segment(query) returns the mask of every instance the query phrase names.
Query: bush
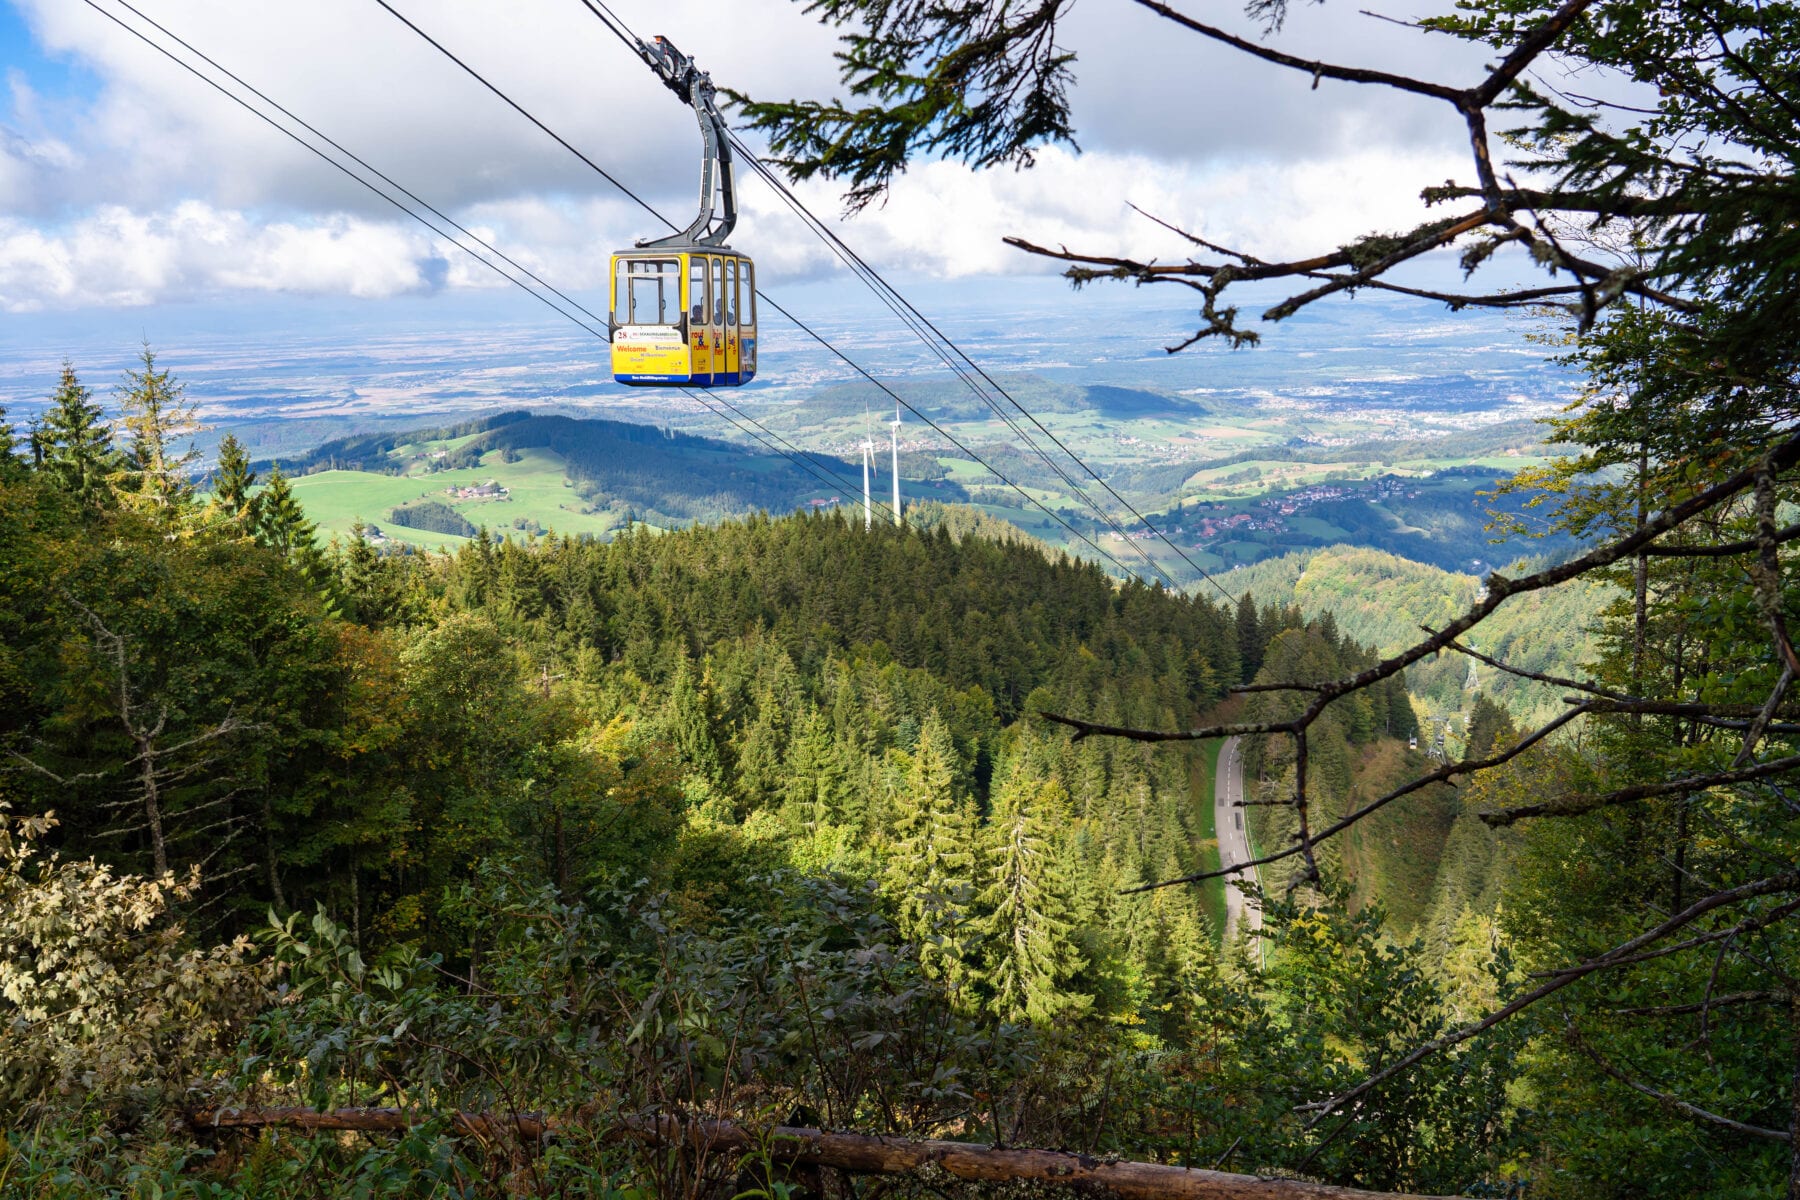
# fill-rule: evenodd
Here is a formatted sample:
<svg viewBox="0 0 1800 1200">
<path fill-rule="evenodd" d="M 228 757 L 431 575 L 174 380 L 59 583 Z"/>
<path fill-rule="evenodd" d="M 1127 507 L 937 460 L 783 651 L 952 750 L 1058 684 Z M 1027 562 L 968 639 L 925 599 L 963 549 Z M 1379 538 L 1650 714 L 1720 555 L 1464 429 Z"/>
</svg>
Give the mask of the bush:
<svg viewBox="0 0 1800 1200">
<path fill-rule="evenodd" d="M 0 1121 L 52 1105 L 149 1099 L 180 1088 L 233 1048 L 243 1025 L 269 998 L 270 971 L 252 958 L 249 939 L 204 949 L 187 945 L 182 924 L 167 919 L 170 903 L 188 901 L 199 884 L 198 869 L 185 880 L 119 875 L 92 860 L 65 862 L 41 852 L 38 842 L 55 823 L 53 816 L 9 818 L 0 802 Z"/>
</svg>

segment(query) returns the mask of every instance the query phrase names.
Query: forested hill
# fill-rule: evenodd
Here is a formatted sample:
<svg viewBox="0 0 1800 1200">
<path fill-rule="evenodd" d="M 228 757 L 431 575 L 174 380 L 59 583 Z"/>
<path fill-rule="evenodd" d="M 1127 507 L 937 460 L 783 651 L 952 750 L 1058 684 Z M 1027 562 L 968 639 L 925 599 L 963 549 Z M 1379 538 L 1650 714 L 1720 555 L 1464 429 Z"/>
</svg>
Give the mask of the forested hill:
<svg viewBox="0 0 1800 1200">
<path fill-rule="evenodd" d="M 760 510 L 785 513 L 810 500 L 842 496 L 844 490 L 828 473 L 848 481 L 859 477 L 860 466 L 828 455 L 810 455 L 812 471 L 786 456 L 753 450 L 736 444 L 629 422 L 512 411 L 444 427 L 355 436 L 331 441 L 300 457 L 256 464 L 261 469 L 279 468 L 292 476 L 338 469 L 392 475 L 483 466 L 507 474 L 500 464 L 518 461 L 521 451 L 550 451 L 567 479 L 596 506 L 611 504 L 643 514 L 661 525 L 720 519 Z M 966 498 L 961 486 L 941 480 L 908 481 L 909 491 L 918 498 L 954 501 Z"/>
<path fill-rule="evenodd" d="M 929 672 L 956 689 L 980 687 L 1002 721 L 1017 718 L 1034 688 L 1047 688 L 1064 707 L 1107 708 L 1120 717 L 1164 725 L 1187 720 L 1239 678 L 1239 653 L 1232 618 L 1207 600 L 1131 583 L 1119 586 L 1096 565 L 1022 541 L 1002 542 L 975 535 L 953 537 L 947 523 L 925 534 L 879 526 L 870 533 L 840 514 L 761 518 L 659 536 L 635 530 L 608 544 L 561 541 L 530 547 L 511 542 L 476 542 L 445 563 L 417 568 L 470 606 L 497 612 L 535 634 L 597 650 L 652 678 L 667 672 L 656 656 L 677 650 L 699 657 L 731 638 L 757 631 L 809 674 L 829 655 L 848 653 Z"/>
<path fill-rule="evenodd" d="M 1346 545 L 1292 553 L 1228 573 L 1221 580 L 1234 593 L 1253 595 L 1263 605 L 1295 605 L 1312 620 L 1329 614 L 1347 638 L 1385 653 L 1395 653 L 1464 612 L 1479 599 L 1484 584 L 1477 577 L 1447 571 L 1377 550 Z M 1558 588 L 1513 598 L 1484 623 L 1475 639 L 1476 649 L 1520 669 L 1569 676 L 1600 652 L 1595 630 L 1602 610 L 1616 596 L 1613 588 L 1598 580 L 1579 580 Z M 1410 689 L 1441 711 L 1463 707 L 1469 664 L 1461 655 L 1441 655 L 1414 665 L 1407 674 Z M 1560 711 L 1562 690 L 1478 667 L 1479 687 L 1521 718 Z"/>
<path fill-rule="evenodd" d="M 5 871 L 0 882 L 54 914 L 17 935 L 27 947 L 74 938 L 112 972 L 77 1022 L 0 1023 L 0 1098 L 76 1095 L 97 1106 L 255 1076 L 258 1098 L 430 1093 L 481 1108 L 492 1080 L 546 1108 L 615 1087 L 636 1112 L 665 1101 L 663 1068 L 614 1067 L 613 1053 L 692 1063 L 716 1043 L 746 1047 L 730 1078 L 785 1094 L 835 1049 L 795 1050 L 795 1006 L 856 1064 L 849 1113 L 871 1112 L 868 1088 L 896 1097 L 887 1128 L 962 1129 L 974 1081 L 1007 1071 L 1019 1136 L 1056 1141 L 1121 1088 L 1142 1097 L 1143 1115 L 1111 1138 L 1149 1157 L 1173 1153 L 1184 1062 L 1226 1055 L 1203 1153 L 1215 1159 L 1242 1141 L 1263 1162 L 1302 1135 L 1261 1117 L 1265 1080 L 1336 1079 L 1416 1021 L 1416 993 L 1397 989 L 1375 1015 L 1339 999 L 1320 1004 L 1315 970 L 1240 985 L 1252 965 L 1222 940 L 1217 889 L 1134 889 L 1217 866 L 1206 751 L 1073 736 L 1033 715 L 1040 708 L 1122 725 L 1179 728 L 1295 646 L 1308 670 L 1334 676 L 1367 663 L 1367 652 L 1289 608 L 1218 607 L 1210 599 L 1114 581 L 1096 566 L 943 512 L 930 529 L 863 526 L 841 513 L 751 519 L 664 533 L 634 526 L 613 540 L 474 538 L 451 555 L 381 554 L 360 538 L 324 548 L 280 481 L 256 491 L 240 457 L 204 500 L 172 471 L 149 494 L 108 483 L 105 444 L 80 442 L 52 470 L 0 462 L 0 742 L 19 768 L 0 777 Z M 1315 743 L 1323 767 L 1404 746 L 1412 712 L 1395 681 L 1356 699 Z M 294 989 L 281 999 L 247 940 L 169 965 L 180 939 L 138 936 L 171 895 L 204 938 L 263 930 Z M 132 911 L 90 920 L 101 876 L 188 878 L 198 889 L 151 894 Z M 1309 940 L 1332 958 L 1364 954 L 1381 932 L 1371 917 Z M 138 1006 L 134 988 L 179 970 L 180 1003 Z M 1465 1171 L 1466 1132 L 1431 1126 L 1447 1172 Z M 36 841 L 50 840 L 70 867 L 31 865 Z M 688 1038 L 696 1012 L 720 1033 Z"/>
</svg>

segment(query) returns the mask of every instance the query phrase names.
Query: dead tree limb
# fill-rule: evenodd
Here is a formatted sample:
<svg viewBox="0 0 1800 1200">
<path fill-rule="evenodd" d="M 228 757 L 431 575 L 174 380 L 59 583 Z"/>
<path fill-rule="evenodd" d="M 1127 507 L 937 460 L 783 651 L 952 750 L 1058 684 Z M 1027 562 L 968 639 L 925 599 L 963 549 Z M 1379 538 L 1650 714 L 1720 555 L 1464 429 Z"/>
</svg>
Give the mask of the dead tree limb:
<svg viewBox="0 0 1800 1200">
<path fill-rule="evenodd" d="M 1605 1057 L 1589 1043 L 1575 1022 L 1565 1012 L 1565 1031 L 1570 1044 L 1596 1065 L 1604 1074 L 1625 1086 L 1656 1101 L 1667 1108 L 1703 1124 L 1715 1125 L 1748 1136 L 1781 1141 L 1792 1141 L 1792 1134 L 1788 1131 L 1757 1126 L 1717 1114 L 1647 1085 L 1631 1077 Z"/>
</svg>

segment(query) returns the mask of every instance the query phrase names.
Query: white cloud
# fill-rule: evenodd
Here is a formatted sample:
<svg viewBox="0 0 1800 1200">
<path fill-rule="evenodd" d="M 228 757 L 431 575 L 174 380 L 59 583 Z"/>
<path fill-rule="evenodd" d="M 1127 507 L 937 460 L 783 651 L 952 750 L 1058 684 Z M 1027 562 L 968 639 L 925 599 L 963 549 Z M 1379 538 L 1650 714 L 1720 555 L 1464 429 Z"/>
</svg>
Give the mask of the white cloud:
<svg viewBox="0 0 1800 1200">
<path fill-rule="evenodd" d="M 221 211 L 200 201 L 188 201 L 160 214 L 144 215 L 113 205 L 51 232 L 13 221 L 0 221 L 0 311 L 27 312 L 49 308 L 132 307 L 229 291 L 331 294 L 378 298 L 425 290 L 430 286 L 434 253 L 427 239 L 390 225 L 339 216 L 309 224 L 253 222 L 244 213 Z"/>
<path fill-rule="evenodd" d="M 1204 167 L 1155 160 L 1142 155 L 1074 154 L 1056 148 L 1044 153 L 1033 170 L 973 172 L 958 164 L 937 162 L 913 170 L 898 183 L 888 204 L 844 225 L 846 239 L 877 264 L 943 277 L 1055 270 L 1059 264 L 1007 247 L 1001 239 L 1012 234 L 1048 248 L 1169 262 L 1187 258 L 1197 248 L 1129 208 L 1135 206 L 1197 236 L 1271 259 L 1319 252 L 1371 231 L 1402 228 L 1425 215 L 1419 190 L 1452 174 L 1457 161 L 1450 153 L 1368 149 L 1331 158 Z M 809 187 L 805 197 L 816 212 L 830 204 L 827 189 Z"/>
<path fill-rule="evenodd" d="M 1186 34 L 1126 0 L 1076 4 L 1063 38 L 1079 55 L 1075 114 L 1087 155 L 1049 149 L 1034 170 L 973 172 L 956 163 L 921 163 L 901 179 L 888 203 L 844 225 L 846 238 L 877 266 L 948 277 L 1054 269 L 1000 243 L 1011 232 L 1048 245 L 1163 259 L 1186 256 L 1182 241 L 1126 209 L 1126 200 L 1201 235 L 1271 256 L 1310 252 L 1416 216 L 1418 187 L 1464 171 L 1455 124 L 1415 98 L 1366 88 L 1326 87 Z M 144 305 L 237 291 L 375 297 L 504 284 L 91 11 L 72 0 L 15 0 L 47 52 L 76 60 L 102 82 L 98 94 L 52 130 L 22 78 L 10 78 L 13 131 L 0 126 L 0 253 L 0 309 Z M 270 6 L 231 0 L 132 0 L 145 11 L 565 290 L 602 286 L 608 251 L 662 230 L 605 183 L 368 0 Z M 573 0 L 397 0 L 397 6 L 679 222 L 690 214 L 698 145 L 692 117 Z M 641 34 L 667 31 L 720 80 L 762 96 L 836 95 L 834 37 L 789 0 L 620 0 L 615 5 Z M 1283 48 L 1400 65 L 1452 80 L 1468 77 L 1480 52 L 1385 26 L 1336 5 L 1297 10 Z M 743 179 L 744 218 L 734 244 L 755 254 L 768 280 L 826 273 L 835 263 L 756 181 Z M 837 189 L 817 183 L 801 193 L 821 216 L 837 212 Z"/>
<path fill-rule="evenodd" d="M 1334 246 L 1370 230 L 1396 228 L 1424 212 L 1416 193 L 1453 167 L 1452 156 L 1369 150 L 1342 158 L 1206 170 L 1129 155 L 1076 155 L 1052 149 L 1033 170 L 976 172 L 955 163 L 930 163 L 903 176 L 889 203 L 839 226 L 847 242 L 877 268 L 947 278 L 1056 270 L 1057 264 L 1011 249 L 1000 239 L 1014 233 L 1043 245 L 1169 261 L 1187 257 L 1183 240 L 1129 210 L 1128 202 L 1206 238 L 1268 257 L 1285 257 Z M 127 306 L 204 297 L 232 291 L 386 297 L 449 288 L 506 287 L 494 273 L 416 225 L 341 214 L 273 221 L 201 201 L 185 201 L 151 214 L 111 205 L 51 230 L 20 220 L 0 221 L 0 308 L 13 311 L 98 305 Z M 610 251 L 656 230 L 644 214 L 620 200 L 526 198 L 473 205 L 457 215 L 463 224 L 554 286 L 566 290 L 602 289 Z M 760 183 L 749 187 L 735 245 L 756 257 L 766 282 L 818 275 L 837 269 L 829 253 Z M 822 184 L 801 193 L 815 211 L 830 212 L 834 197 Z"/>
</svg>

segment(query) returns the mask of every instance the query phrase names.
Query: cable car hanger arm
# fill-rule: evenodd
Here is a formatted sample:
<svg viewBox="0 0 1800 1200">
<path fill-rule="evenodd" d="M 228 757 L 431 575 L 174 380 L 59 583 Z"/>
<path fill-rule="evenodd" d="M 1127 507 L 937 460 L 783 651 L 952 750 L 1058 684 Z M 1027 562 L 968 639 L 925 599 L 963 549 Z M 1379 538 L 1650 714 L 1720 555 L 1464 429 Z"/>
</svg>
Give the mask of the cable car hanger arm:
<svg viewBox="0 0 1800 1200">
<path fill-rule="evenodd" d="M 695 110 L 703 144 L 698 216 L 686 229 L 663 238 L 640 240 L 637 245 L 644 248 L 687 244 L 722 247 L 734 228 L 737 217 L 734 170 L 729 130 L 715 100 L 715 88 L 709 76 L 665 38 L 657 35 L 651 44 L 634 38 L 636 52 L 666 86 Z M 718 197 L 719 216 L 715 226 L 715 192 Z"/>
</svg>

